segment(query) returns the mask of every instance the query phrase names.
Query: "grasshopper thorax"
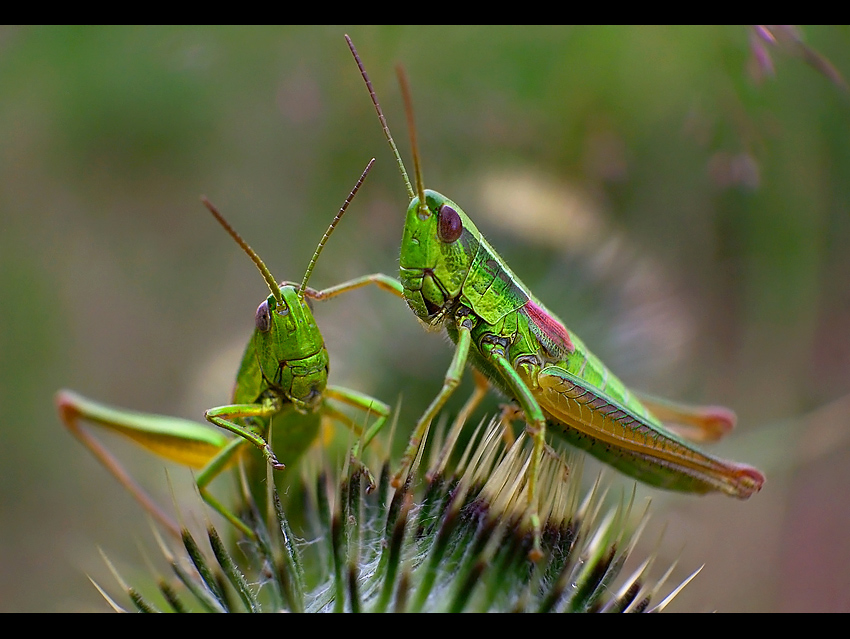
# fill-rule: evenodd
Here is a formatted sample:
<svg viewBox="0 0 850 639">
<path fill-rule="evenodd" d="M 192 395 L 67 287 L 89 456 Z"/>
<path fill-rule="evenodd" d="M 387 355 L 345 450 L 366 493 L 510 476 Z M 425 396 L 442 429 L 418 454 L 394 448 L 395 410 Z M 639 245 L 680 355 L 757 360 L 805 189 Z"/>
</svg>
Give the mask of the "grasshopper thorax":
<svg viewBox="0 0 850 639">
<path fill-rule="evenodd" d="M 480 244 L 480 234 L 474 225 L 457 204 L 435 191 L 424 190 L 425 206 L 421 206 L 419 196 L 412 199 L 407 210 L 400 255 L 400 278 L 407 303 L 420 320 L 430 325 L 440 324 L 454 306 L 460 294 Z"/>
<path fill-rule="evenodd" d="M 272 294 L 258 306 L 256 317 L 256 326 L 253 337 L 255 354 L 263 377 L 270 387 L 277 389 L 301 412 L 311 412 L 318 407 L 327 383 L 329 357 L 321 334 L 308 303 L 295 286 L 287 284 L 279 287 L 280 299 Z"/>
</svg>

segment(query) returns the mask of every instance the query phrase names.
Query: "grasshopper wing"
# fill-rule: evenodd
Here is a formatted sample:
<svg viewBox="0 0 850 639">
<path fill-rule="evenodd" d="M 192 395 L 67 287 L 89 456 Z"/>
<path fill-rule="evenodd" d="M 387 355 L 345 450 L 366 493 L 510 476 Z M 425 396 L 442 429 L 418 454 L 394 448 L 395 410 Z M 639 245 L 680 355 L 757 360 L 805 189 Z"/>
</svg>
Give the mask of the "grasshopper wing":
<svg viewBox="0 0 850 639">
<path fill-rule="evenodd" d="M 734 427 L 737 419 L 734 412 L 724 407 L 713 405 L 701 406 L 684 404 L 642 393 L 634 392 L 642 404 L 670 430 L 685 438 L 695 442 L 710 442 L 719 440 L 730 432 Z"/>
<path fill-rule="evenodd" d="M 568 442 L 586 451 L 628 475 L 646 483 L 670 490 L 701 493 L 719 491 L 744 500 L 759 491 L 765 477 L 753 467 L 708 455 L 666 428 L 643 406 L 635 402 L 636 408 L 624 405 L 575 375 L 558 366 L 551 365 L 543 368 L 538 375 L 538 383 L 533 392 L 550 423 Z"/>
</svg>

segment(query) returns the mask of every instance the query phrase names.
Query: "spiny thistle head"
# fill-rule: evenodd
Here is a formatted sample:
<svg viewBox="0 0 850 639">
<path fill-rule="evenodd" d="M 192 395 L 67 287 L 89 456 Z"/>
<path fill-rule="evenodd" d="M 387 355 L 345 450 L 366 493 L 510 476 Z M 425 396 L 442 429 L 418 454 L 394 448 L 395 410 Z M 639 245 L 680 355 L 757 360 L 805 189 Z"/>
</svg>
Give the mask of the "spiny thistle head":
<svg viewBox="0 0 850 639">
<path fill-rule="evenodd" d="M 627 578 L 620 574 L 647 520 L 646 511 L 634 520 L 630 498 L 607 510 L 599 479 L 588 494 L 580 495 L 580 467 L 552 451 L 545 457 L 541 486 L 548 498 L 540 507 L 543 558 L 535 563 L 528 558 L 534 540 L 528 518 L 524 465 L 530 460 L 524 436 L 506 446 L 500 422 L 494 422 L 480 432 L 451 470 L 433 461 L 422 475 L 418 459 L 405 484 L 393 491 L 388 462 L 383 462 L 376 490 L 368 491 L 362 466 L 355 464 L 335 477 L 324 468 L 305 466 L 310 482 L 298 519 L 305 529 L 295 532 L 276 492 L 271 495 L 273 514 L 265 518 L 254 510 L 250 520 L 255 539 L 240 539 L 237 549 L 229 549 L 211 523 L 208 527 L 209 548 L 204 551 L 185 528 L 182 548 L 174 550 L 158 538 L 174 576 L 159 577 L 156 598 L 144 596 L 115 575 L 133 607 L 141 611 L 158 610 L 338 612 L 631 611 L 659 611 L 696 573 L 657 601 L 671 568 L 658 580 L 649 576 L 654 558 L 648 558 Z M 95 584 L 115 609 L 124 609 Z"/>
</svg>

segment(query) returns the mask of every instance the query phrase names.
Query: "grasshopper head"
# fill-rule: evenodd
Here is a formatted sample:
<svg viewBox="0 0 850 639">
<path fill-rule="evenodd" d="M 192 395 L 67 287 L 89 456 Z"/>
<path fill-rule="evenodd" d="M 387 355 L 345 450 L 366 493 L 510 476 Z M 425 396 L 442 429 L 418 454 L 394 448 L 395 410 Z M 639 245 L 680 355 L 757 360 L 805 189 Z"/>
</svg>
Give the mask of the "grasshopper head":
<svg viewBox="0 0 850 639">
<path fill-rule="evenodd" d="M 272 294 L 258 306 L 256 315 L 255 346 L 258 362 L 264 378 L 272 385 L 280 388 L 296 409 L 302 412 L 309 412 L 315 409 L 321 401 L 327 382 L 329 357 L 321 334 L 307 302 L 293 285 L 282 285 L 280 289 L 280 301 Z"/>
<path fill-rule="evenodd" d="M 421 321 L 434 326 L 441 322 L 459 295 L 479 245 L 479 233 L 471 221 L 456 204 L 444 196 L 432 190 L 424 190 L 425 206 L 420 206 L 420 197 L 413 197 L 407 211 L 400 256 L 400 278 L 407 303 Z"/>
</svg>

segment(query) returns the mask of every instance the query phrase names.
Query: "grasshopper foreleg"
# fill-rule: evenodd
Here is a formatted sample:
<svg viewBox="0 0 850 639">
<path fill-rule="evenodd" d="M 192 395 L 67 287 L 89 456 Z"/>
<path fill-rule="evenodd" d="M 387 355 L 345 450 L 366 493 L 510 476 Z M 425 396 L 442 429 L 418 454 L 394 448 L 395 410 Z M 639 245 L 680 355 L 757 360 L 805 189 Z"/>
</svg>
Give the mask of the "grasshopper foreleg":
<svg viewBox="0 0 850 639">
<path fill-rule="evenodd" d="M 480 342 L 481 352 L 502 374 L 505 381 L 525 414 L 527 429 L 533 441 L 532 458 L 528 476 L 528 500 L 530 519 L 533 529 L 533 546 L 529 556 L 536 561 L 543 557 L 540 547 L 541 527 L 538 506 L 539 498 L 537 494 L 542 458 L 545 447 L 546 419 L 540 406 L 518 372 L 511 364 L 506 355 L 507 340 L 501 336 L 484 334 Z"/>
<path fill-rule="evenodd" d="M 393 487 L 398 488 L 402 483 L 416 455 L 431 422 L 452 394 L 460 382 L 467 359 L 471 342 L 471 332 L 473 324 L 469 317 L 457 317 L 457 343 L 453 358 L 445 377 L 442 389 L 432 402 L 417 424 L 402 458 L 400 469 L 393 478 L 392 483 Z"/>
<path fill-rule="evenodd" d="M 352 448 L 352 456 L 358 457 L 361 449 L 366 447 L 383 427 L 390 414 L 391 410 L 388 405 L 367 395 L 348 389 L 329 385 L 325 390 L 325 395 L 340 402 L 376 416 L 374 423 L 365 431 L 358 426 L 347 423 L 361 438 Z"/>
<path fill-rule="evenodd" d="M 350 455 L 352 463 L 357 465 L 365 474 L 369 483 L 367 492 L 371 492 L 375 485 L 374 478 L 368 468 L 359 460 L 361 450 L 365 448 L 383 427 L 391 412 L 390 407 L 386 404 L 364 394 L 344 388 L 328 386 L 325 390 L 325 396 L 363 411 L 376 416 L 374 423 L 367 429 L 363 429 L 345 414 L 326 403 L 325 410 L 329 415 L 341 422 L 351 429 L 359 438 L 352 448 Z"/>
<path fill-rule="evenodd" d="M 320 301 L 326 300 L 346 292 L 372 284 L 399 297 L 403 297 L 403 290 L 399 281 L 389 276 L 379 273 L 375 273 L 356 278 L 322 290 L 318 290 L 307 287 L 305 290 L 305 294 L 308 298 Z"/>
<path fill-rule="evenodd" d="M 481 403 L 489 390 L 490 386 L 488 378 L 476 369 L 473 369 L 475 384 L 475 389 L 456 417 L 433 469 L 426 474 L 426 480 L 431 481 L 442 472 L 465 424 L 469 417 Z"/>
<path fill-rule="evenodd" d="M 232 421 L 237 418 L 270 418 L 282 410 L 280 399 L 275 396 L 269 398 L 258 404 L 237 404 L 218 407 L 205 411 L 205 418 L 212 423 L 241 437 L 260 449 L 267 461 L 275 470 L 281 470 L 286 467 L 277 460 L 271 447 L 263 437 L 255 432 Z"/>
</svg>

